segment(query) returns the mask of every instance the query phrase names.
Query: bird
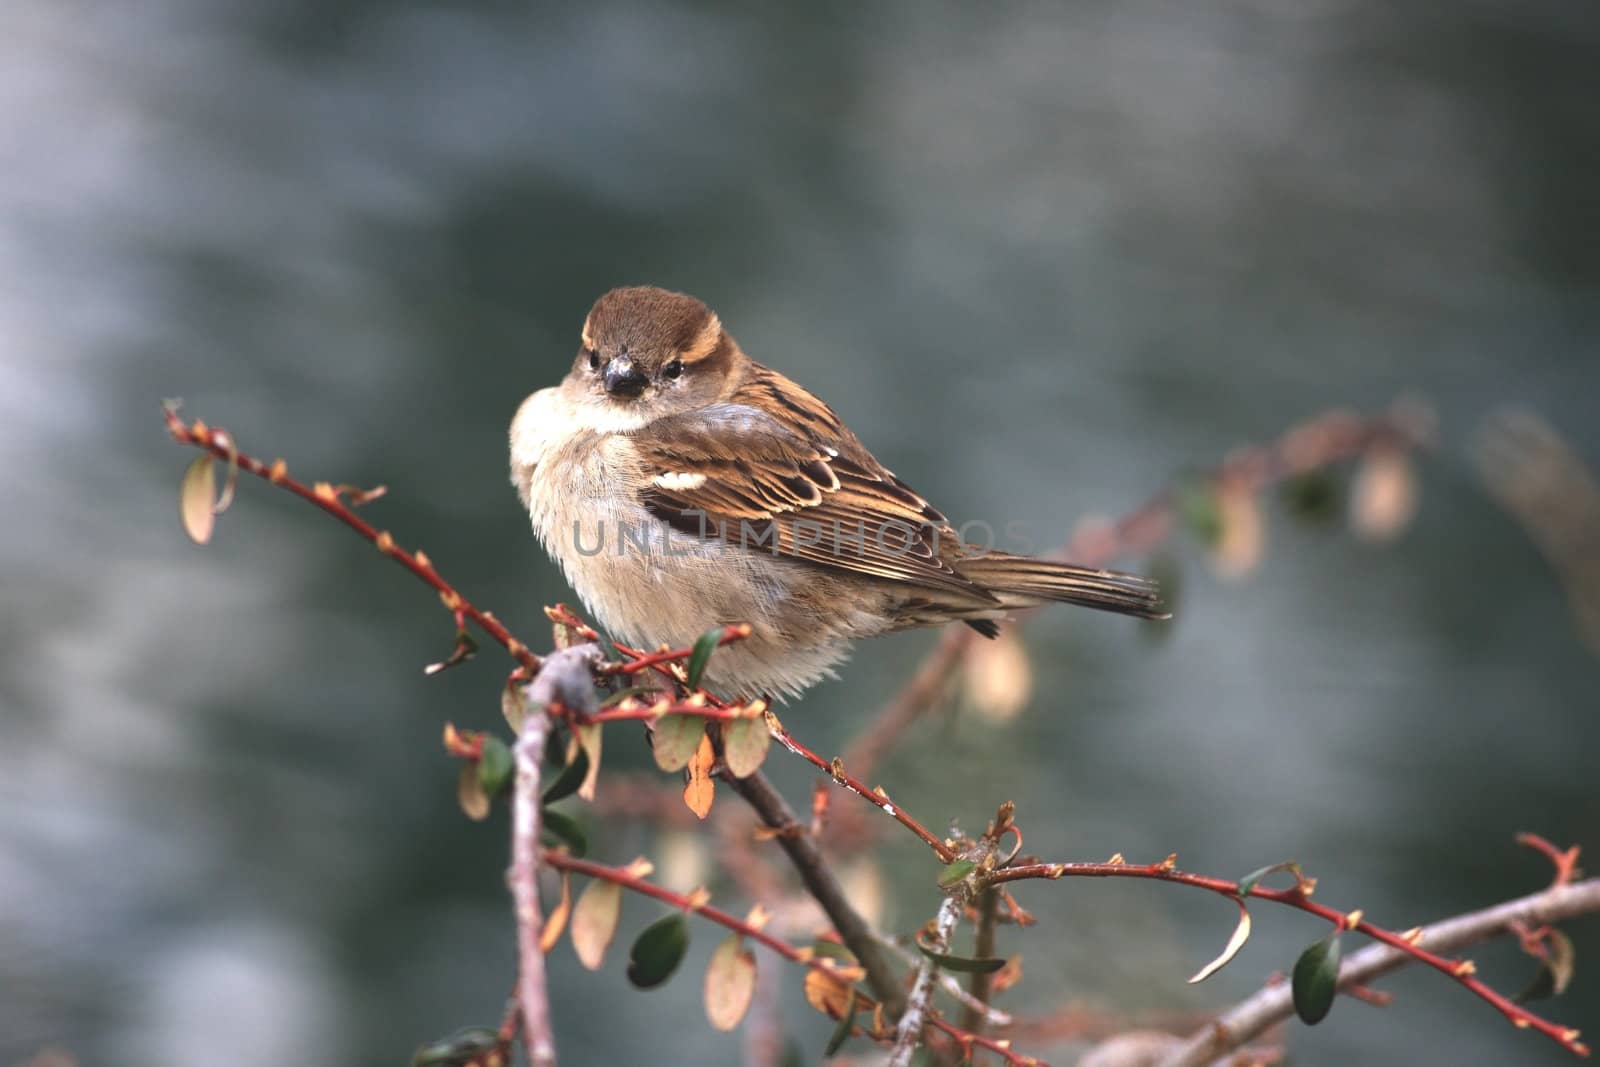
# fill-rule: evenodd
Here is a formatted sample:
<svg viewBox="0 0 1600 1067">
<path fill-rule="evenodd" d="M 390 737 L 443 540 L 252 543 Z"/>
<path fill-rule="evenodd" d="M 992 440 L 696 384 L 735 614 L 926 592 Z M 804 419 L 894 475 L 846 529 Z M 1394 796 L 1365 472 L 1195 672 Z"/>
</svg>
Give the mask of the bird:
<svg viewBox="0 0 1600 1067">
<path fill-rule="evenodd" d="M 649 286 L 615 288 L 598 297 L 583 323 L 578 351 L 565 379 L 522 400 L 510 427 L 510 475 L 537 537 L 597 621 L 614 637 L 638 648 L 687 647 L 714 625 L 748 623 L 749 636 L 715 651 L 701 677 L 707 689 L 731 699 L 790 699 L 837 670 L 859 638 L 959 621 L 992 638 L 1011 612 L 1061 601 L 1150 620 L 1168 617 L 1155 582 L 1135 575 L 992 550 L 963 542 L 945 515 L 878 461 L 829 406 L 804 387 L 747 355 L 711 309 L 694 296 Z"/>
</svg>

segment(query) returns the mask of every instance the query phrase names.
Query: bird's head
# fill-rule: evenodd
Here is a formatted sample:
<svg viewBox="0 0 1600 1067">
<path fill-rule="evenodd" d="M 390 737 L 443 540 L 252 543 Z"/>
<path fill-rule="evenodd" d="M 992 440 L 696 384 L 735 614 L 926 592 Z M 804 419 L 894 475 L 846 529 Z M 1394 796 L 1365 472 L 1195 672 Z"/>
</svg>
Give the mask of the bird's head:
<svg viewBox="0 0 1600 1067">
<path fill-rule="evenodd" d="M 629 287 L 610 290 L 597 300 L 584 323 L 580 348 L 563 388 L 572 400 L 587 407 L 597 422 L 596 429 L 615 431 L 641 426 L 655 419 L 692 410 L 714 403 L 720 396 L 740 353 L 716 316 L 704 303 L 690 296 L 652 287 Z"/>
</svg>

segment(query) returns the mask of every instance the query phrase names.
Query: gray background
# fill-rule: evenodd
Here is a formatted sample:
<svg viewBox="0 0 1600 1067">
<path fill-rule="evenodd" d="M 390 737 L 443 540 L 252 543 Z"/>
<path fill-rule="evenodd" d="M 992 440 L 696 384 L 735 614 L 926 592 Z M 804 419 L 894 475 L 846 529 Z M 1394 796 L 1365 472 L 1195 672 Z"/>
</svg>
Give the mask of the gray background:
<svg viewBox="0 0 1600 1067">
<path fill-rule="evenodd" d="M 1394 547 L 1272 519 L 1268 559 L 1246 582 L 1219 583 L 1189 546 L 1182 616 L 1163 643 L 1121 620 L 1057 610 L 1028 628 L 1040 693 L 1012 727 L 942 719 L 917 731 L 880 775 L 914 811 L 976 825 L 1006 795 L 1020 802 L 1031 851 L 1093 860 L 1118 851 L 1230 876 L 1291 856 L 1322 877 L 1318 898 L 1399 927 L 1537 888 L 1548 867 L 1510 842 L 1523 828 L 1597 849 L 1595 661 L 1576 635 L 1559 583 L 1520 528 L 1483 494 L 1465 447 L 1481 417 L 1503 401 L 1535 407 L 1594 460 L 1600 265 L 1600 23 L 1587 3 L 1326 0 L 966 5 L 523 4 L 9 0 L 0 16 L 0 560 L 0 1064 L 57 1043 L 93 1064 L 396 1064 L 423 1040 L 498 1016 L 512 974 L 503 817 L 470 825 L 456 813 L 440 725 L 495 726 L 501 657 L 426 681 L 417 668 L 447 650 L 451 631 L 433 596 L 307 507 L 250 482 L 206 550 L 189 545 L 176 523 L 176 483 L 189 455 L 163 438 L 157 402 L 167 395 L 305 477 L 390 485 L 370 512 L 521 633 L 542 634 L 541 604 L 571 596 L 534 544 L 505 479 L 504 429 L 520 398 L 563 373 L 590 300 L 612 284 L 653 282 L 701 294 L 753 353 L 821 392 L 895 470 L 955 516 L 1024 521 L 1063 537 L 1083 515 L 1125 510 L 1180 472 L 1334 404 L 1374 411 L 1411 388 L 1438 407 L 1442 448 L 1423 466 L 1420 518 Z M 1322 932 L 1317 922 L 1259 906 L 1253 944 L 1207 986 L 1182 985 L 1231 928 L 1227 902 L 1158 885 L 1095 882 L 1028 888 L 1027 980 L 1006 1005 L 1041 1011 L 1071 996 L 1125 1009 L 1208 1010 L 1245 994 Z M 1342 1002 L 1324 1026 L 1292 1033 L 1296 1063 L 1563 1063 L 1566 1057 L 1435 974 L 1399 976 L 1389 1010 Z M 567 1063 L 738 1062 L 738 1042 L 703 1025 L 695 969 L 651 995 L 626 987 L 619 953 L 593 976 L 561 948 L 553 959 L 558 1035 Z M 820 752 L 838 751 L 934 640 L 916 633 L 877 643 L 785 716 Z M 897 925 L 909 930 L 935 905 L 927 854 L 896 836 L 881 848 Z M 1581 973 L 1555 1017 L 1596 1029 L 1596 925 L 1575 924 Z M 787 1029 L 813 1063 L 828 1032 L 788 977 Z M 1473 954 L 1500 988 L 1520 987 L 1530 964 L 1505 947 Z M 616 862 L 652 846 L 646 833 L 595 827 L 597 855 Z M 609 766 L 649 765 L 638 733 L 611 731 Z M 803 804 L 811 775 L 776 760 L 777 781 Z M 631 904 L 629 930 L 657 912 Z"/>
</svg>

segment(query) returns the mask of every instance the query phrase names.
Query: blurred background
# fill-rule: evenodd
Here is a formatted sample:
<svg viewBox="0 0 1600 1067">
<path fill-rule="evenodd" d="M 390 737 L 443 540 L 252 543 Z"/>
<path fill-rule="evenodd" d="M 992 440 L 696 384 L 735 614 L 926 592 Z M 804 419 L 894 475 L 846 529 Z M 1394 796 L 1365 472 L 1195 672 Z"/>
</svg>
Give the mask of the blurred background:
<svg viewBox="0 0 1600 1067">
<path fill-rule="evenodd" d="M 166 440 L 158 406 L 166 396 L 302 477 L 390 487 L 366 512 L 535 644 L 546 644 L 541 605 L 572 596 L 534 542 L 506 478 L 505 429 L 521 397 L 565 373 L 589 302 L 613 284 L 655 283 L 703 296 L 751 352 L 823 394 L 889 466 L 955 517 L 1024 522 L 1060 541 L 1086 516 L 1121 514 L 1179 476 L 1332 406 L 1378 412 L 1409 392 L 1438 412 L 1438 447 L 1416 465 L 1417 518 L 1390 544 L 1294 523 L 1269 506 L 1263 550 L 1241 580 L 1224 580 L 1193 538 L 1177 543 L 1181 614 L 1159 641 L 1130 621 L 1058 609 L 1025 629 L 1033 696 L 1003 725 L 953 703 L 911 733 L 875 777 L 929 821 L 979 829 L 1001 799 L 1017 800 L 1031 851 L 1055 858 L 1161 858 L 1228 878 L 1291 857 L 1320 877 L 1319 898 L 1399 929 L 1541 887 L 1549 864 L 1511 842 L 1520 829 L 1600 851 L 1596 657 L 1573 613 L 1585 590 L 1486 488 L 1473 441 L 1502 404 L 1535 411 L 1585 463 L 1600 461 L 1600 17 L 1576 3 L 1211 0 L 981 5 L 560 4 L 162 0 L 120 5 L 9 0 L 0 14 L 0 560 L 0 1065 L 58 1047 L 85 1064 L 394 1064 L 458 1026 L 497 1022 L 513 975 L 505 813 L 471 824 L 458 813 L 440 727 L 500 728 L 501 654 L 425 679 L 453 636 L 436 598 L 323 516 L 251 479 L 204 550 L 179 529 L 177 479 L 192 455 Z M 1235 916 L 1226 902 L 1165 885 L 1088 882 L 1027 887 L 1026 979 L 1001 1006 L 1036 1015 L 1070 1002 L 1115 1012 L 1204 1013 L 1246 995 L 1324 931 L 1308 917 L 1260 906 L 1252 944 L 1209 984 L 1183 981 L 1221 948 Z M 639 994 L 623 978 L 625 939 L 660 910 L 632 900 L 607 968 L 584 972 L 563 944 L 551 956 L 564 1063 L 740 1063 L 741 1041 L 704 1024 L 698 973 L 717 932 L 697 926 L 692 961 L 665 990 Z M 1323 1026 L 1290 1033 L 1295 1063 L 1564 1063 L 1568 1058 L 1436 974 L 1403 973 L 1387 1010 L 1343 1000 Z M 819 752 L 841 751 L 937 639 L 923 632 L 874 643 L 784 717 Z M 937 905 L 928 855 L 905 835 L 884 838 L 858 884 L 879 887 L 884 925 L 909 932 Z M 674 857 L 663 877 L 708 880 L 731 911 L 747 903 L 706 865 L 703 838 L 635 822 L 590 825 L 596 858 Z M 1592 1031 L 1600 1022 L 1600 924 L 1575 922 L 1579 977 L 1551 1015 Z M 783 975 L 783 1032 L 814 1063 L 831 1029 Z M 1595 546 L 1593 483 L 1567 470 L 1565 544 Z M 1520 989 L 1533 963 L 1505 945 L 1472 953 L 1498 988 Z M 606 767 L 654 774 L 640 733 L 612 729 Z M 813 775 L 776 757 L 768 769 L 803 808 Z M 1070 1063 L 1084 1045 L 1039 1039 L 1026 1050 Z"/>
</svg>

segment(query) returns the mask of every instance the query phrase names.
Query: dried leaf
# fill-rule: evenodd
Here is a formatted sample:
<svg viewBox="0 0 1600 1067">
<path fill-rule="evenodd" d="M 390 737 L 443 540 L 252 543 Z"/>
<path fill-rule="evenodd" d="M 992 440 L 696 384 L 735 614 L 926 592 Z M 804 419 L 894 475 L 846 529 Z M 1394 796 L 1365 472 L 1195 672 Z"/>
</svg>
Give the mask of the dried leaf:
<svg viewBox="0 0 1600 1067">
<path fill-rule="evenodd" d="M 840 968 L 835 971 L 825 971 L 814 967 L 807 970 L 804 986 L 805 999 L 814 1009 L 832 1018 L 841 1018 L 859 998 L 853 991 L 850 983 L 863 977 L 865 973 L 861 967 Z"/>
<path fill-rule="evenodd" d="M 1225 484 L 1217 491 L 1216 504 L 1221 524 L 1220 535 L 1213 546 L 1212 559 L 1214 568 L 1221 578 L 1241 578 L 1254 569 L 1262 557 L 1266 536 L 1265 521 L 1257 495 L 1246 486 Z"/>
<path fill-rule="evenodd" d="M 1518 1004 L 1560 995 L 1567 989 L 1575 971 L 1575 949 L 1570 939 L 1561 930 L 1551 927 L 1544 934 L 1545 953 L 1540 959 L 1540 970 L 1531 983 L 1513 998 Z"/>
<path fill-rule="evenodd" d="M 514 734 L 519 734 L 529 709 L 525 686 L 515 681 L 508 681 L 501 694 L 501 708 L 503 716 Z"/>
<path fill-rule="evenodd" d="M 1307 948 L 1297 960 L 1292 973 L 1291 986 L 1294 1009 L 1301 1020 L 1308 1025 L 1314 1025 L 1326 1017 L 1335 999 L 1341 951 L 1340 936 L 1337 931 Z"/>
<path fill-rule="evenodd" d="M 591 971 L 598 970 L 603 964 L 607 949 L 615 934 L 620 916 L 622 892 L 621 886 L 610 881 L 592 880 L 579 897 L 571 918 L 573 948 L 581 964 Z"/>
<path fill-rule="evenodd" d="M 1241 900 L 1239 904 L 1239 919 L 1236 927 L 1226 946 L 1220 954 L 1188 980 L 1188 984 L 1196 984 L 1207 979 L 1232 960 L 1247 941 L 1251 932 L 1251 919 L 1247 909 Z"/>
<path fill-rule="evenodd" d="M 689 945 L 689 927 L 683 915 L 675 914 L 664 917 L 645 929 L 631 947 L 627 976 L 630 982 L 640 989 L 656 988 L 666 982 L 681 963 Z"/>
<path fill-rule="evenodd" d="M 756 967 L 753 953 L 744 946 L 742 936 L 730 933 L 713 952 L 706 972 L 705 1003 L 708 1018 L 714 1028 L 721 1031 L 730 1031 L 737 1026 L 747 1012 L 755 989 Z"/>
<path fill-rule="evenodd" d="M 771 737 L 763 719 L 737 719 L 726 725 L 723 734 L 725 759 L 730 772 L 737 778 L 745 778 L 759 769 L 767 754 Z"/>
<path fill-rule="evenodd" d="M 574 731 L 577 741 L 588 758 L 588 771 L 578 789 L 579 798 L 593 803 L 602 756 L 603 724 L 594 723 L 576 727 Z"/>
<path fill-rule="evenodd" d="M 1021 954 L 1015 954 L 1008 959 L 1005 966 L 994 974 L 990 981 L 990 989 L 992 993 L 998 994 L 1018 984 L 1023 978 L 1022 958 Z"/>
<path fill-rule="evenodd" d="M 995 640 L 970 642 L 963 664 L 963 687 L 967 702 L 978 714 L 993 722 L 1009 722 L 1026 706 L 1032 694 L 1033 682 L 1031 666 L 1025 647 L 1015 628 L 1003 629 Z"/>
<path fill-rule="evenodd" d="M 714 780 L 711 772 L 715 765 L 715 753 L 708 736 L 702 733 L 699 747 L 688 765 L 689 780 L 684 789 L 684 800 L 689 809 L 702 820 L 708 816 L 714 800 Z"/>
<path fill-rule="evenodd" d="M 481 821 L 487 818 L 490 810 L 490 799 L 480 783 L 477 766 L 472 763 L 463 763 L 458 774 L 457 793 L 458 805 L 467 817 L 475 821 Z"/>
<path fill-rule="evenodd" d="M 185 532 L 198 544 L 207 544 L 214 530 L 215 514 L 215 481 L 214 458 L 209 454 L 202 454 L 194 459 L 185 471 L 180 488 L 180 513 Z"/>
<path fill-rule="evenodd" d="M 1398 448 L 1391 446 L 1378 446 L 1368 452 L 1356 477 L 1353 487 L 1350 520 L 1354 531 L 1362 538 L 1373 541 L 1391 540 L 1408 525 L 1416 511 L 1416 478 L 1410 457 Z"/>
<path fill-rule="evenodd" d="M 557 942 L 565 928 L 572 910 L 572 899 L 569 873 L 563 872 L 561 879 L 561 895 L 557 905 L 546 918 L 544 926 L 541 932 L 540 945 L 541 952 L 548 954 Z"/>
<path fill-rule="evenodd" d="M 670 772 L 682 769 L 696 753 L 705 736 L 706 719 L 697 715 L 674 715 L 662 716 L 656 723 L 652 737 L 652 753 L 656 763 L 662 770 Z"/>
</svg>

